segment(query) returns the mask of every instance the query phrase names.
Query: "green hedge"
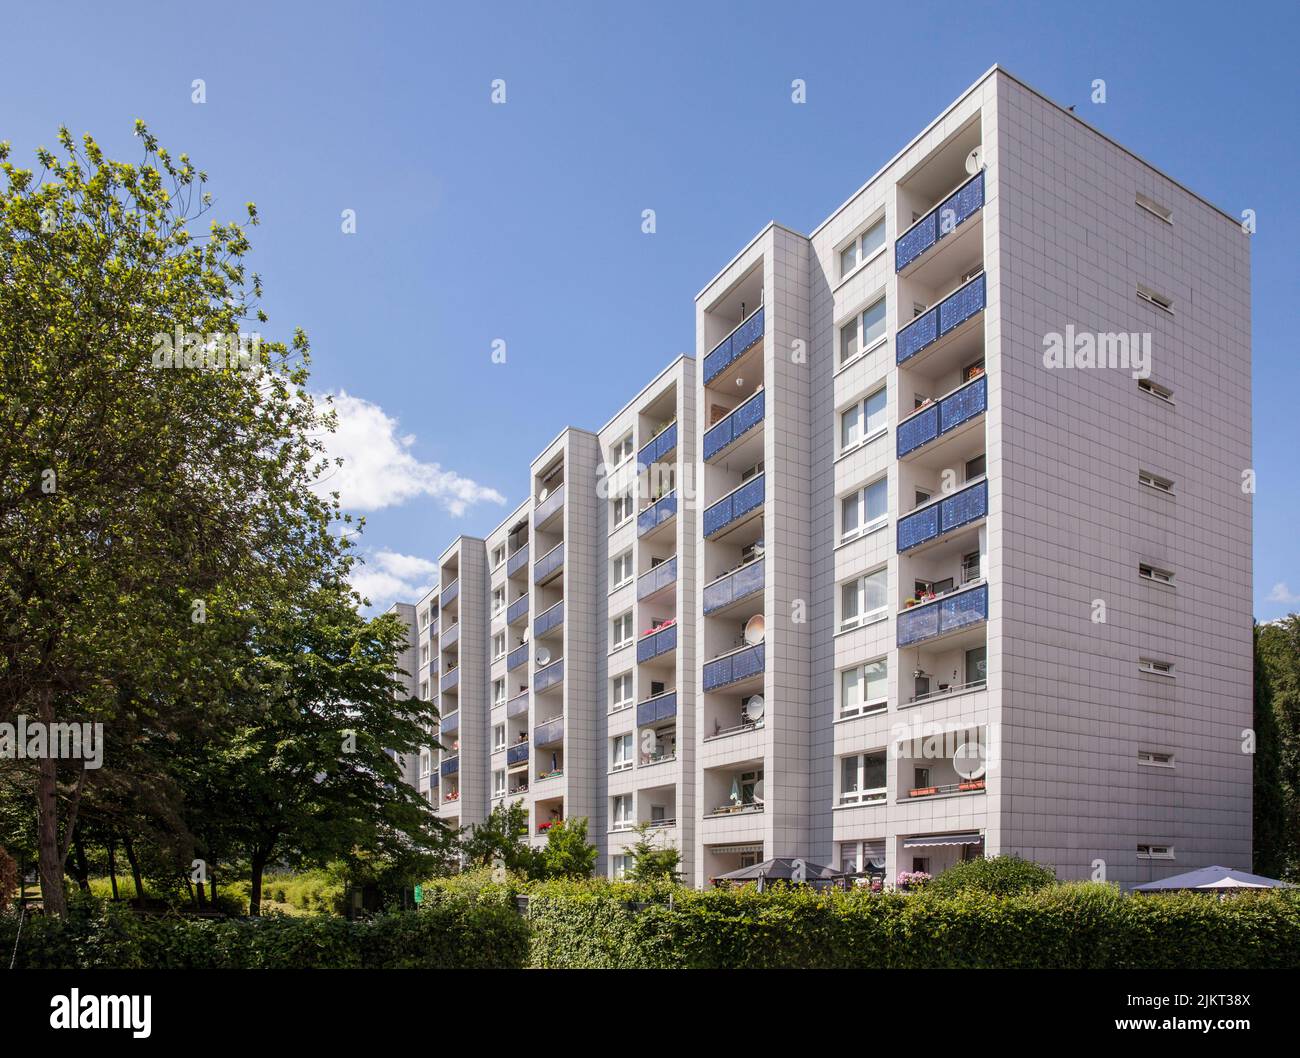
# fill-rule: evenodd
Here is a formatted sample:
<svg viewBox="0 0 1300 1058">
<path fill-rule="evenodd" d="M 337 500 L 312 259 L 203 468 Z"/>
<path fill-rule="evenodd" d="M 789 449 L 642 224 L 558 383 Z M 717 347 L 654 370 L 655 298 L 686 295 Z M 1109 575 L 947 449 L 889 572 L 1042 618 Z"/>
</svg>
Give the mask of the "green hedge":
<svg viewBox="0 0 1300 1058">
<path fill-rule="evenodd" d="M 443 896 L 418 910 L 382 916 L 360 923 L 340 918 L 275 916 L 259 919 L 201 920 L 141 917 L 118 905 L 77 907 L 66 921 L 35 916 L 26 920 L 18 946 L 16 967 L 49 969 L 138 968 L 184 969 L 399 968 L 430 969 L 523 967 L 528 959 L 528 927 L 515 910 L 502 906 Z M 0 917 L 0 948 L 7 961 L 14 948 L 17 920 L 12 916 Z"/>
<path fill-rule="evenodd" d="M 701 892 L 678 889 L 668 895 L 626 885 L 590 883 L 576 886 L 543 885 L 533 888 L 529 909 L 532 966 L 562 968 L 1210 968 L 1300 967 L 1300 893 L 1241 894 L 1221 902 L 1199 893 L 1127 898 L 1105 884 L 1072 884 L 1004 897 L 968 891 L 955 896 L 781 889 L 761 894 L 751 887 Z M 650 901 L 649 907 L 634 909 L 632 901 Z"/>
</svg>

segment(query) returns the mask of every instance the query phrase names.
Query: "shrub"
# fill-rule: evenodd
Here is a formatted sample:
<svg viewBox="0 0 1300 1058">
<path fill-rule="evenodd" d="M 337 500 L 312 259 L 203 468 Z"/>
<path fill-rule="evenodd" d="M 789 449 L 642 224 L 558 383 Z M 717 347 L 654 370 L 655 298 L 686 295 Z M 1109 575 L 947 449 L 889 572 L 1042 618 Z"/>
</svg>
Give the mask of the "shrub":
<svg viewBox="0 0 1300 1058">
<path fill-rule="evenodd" d="M 970 891 L 1004 896 L 1037 891 L 1057 884 L 1054 871 L 1050 868 L 1009 855 L 967 861 L 956 864 L 926 883 L 927 892 L 948 896 Z"/>
</svg>

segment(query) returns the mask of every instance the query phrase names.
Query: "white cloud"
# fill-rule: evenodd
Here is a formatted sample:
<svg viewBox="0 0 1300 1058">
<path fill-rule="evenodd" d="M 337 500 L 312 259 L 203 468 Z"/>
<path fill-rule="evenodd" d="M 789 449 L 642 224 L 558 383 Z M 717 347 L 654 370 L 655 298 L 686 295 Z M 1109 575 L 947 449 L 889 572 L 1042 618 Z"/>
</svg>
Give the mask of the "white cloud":
<svg viewBox="0 0 1300 1058">
<path fill-rule="evenodd" d="M 381 548 L 377 553 L 365 556 L 365 565 L 359 563 L 354 568 L 351 580 L 352 587 L 365 598 L 369 599 L 373 610 L 382 611 L 394 602 L 413 602 L 430 590 L 437 567 L 435 562 Z"/>
<path fill-rule="evenodd" d="M 1300 603 L 1300 595 L 1293 594 L 1285 582 L 1278 582 L 1273 587 L 1266 601 L 1280 603 L 1286 605 L 1292 605 Z"/>
<path fill-rule="evenodd" d="M 362 512 L 397 506 L 419 496 L 431 496 L 455 516 L 460 517 L 474 504 L 487 502 L 504 505 L 505 497 L 497 491 L 433 463 L 421 462 L 411 451 L 415 438 L 413 434 L 398 435 L 398 421 L 387 415 L 379 405 L 341 391 L 333 395 L 333 406 L 337 414 L 337 429 L 323 438 L 329 459 L 343 458 L 342 467 L 332 465 L 315 487 L 323 494 L 338 490 L 344 510 Z"/>
</svg>

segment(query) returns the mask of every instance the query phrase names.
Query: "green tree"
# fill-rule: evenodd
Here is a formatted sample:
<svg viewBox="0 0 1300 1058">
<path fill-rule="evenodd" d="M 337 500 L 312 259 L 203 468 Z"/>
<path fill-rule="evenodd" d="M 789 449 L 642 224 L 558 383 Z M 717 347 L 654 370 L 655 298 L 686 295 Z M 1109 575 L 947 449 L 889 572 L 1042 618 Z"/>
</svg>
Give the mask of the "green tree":
<svg viewBox="0 0 1300 1058">
<path fill-rule="evenodd" d="M 538 877 L 543 871 L 541 851 L 528 846 L 528 810 L 521 800 L 507 805 L 498 803 L 482 823 L 471 825 L 461 840 L 460 849 L 467 866 L 497 867 L 529 877 Z"/>
<path fill-rule="evenodd" d="M 1292 878 L 1300 875 L 1300 615 L 1294 614 L 1255 629 L 1255 865 L 1261 873 Z"/>
<path fill-rule="evenodd" d="M 589 878 L 595 867 L 598 855 L 597 849 L 587 841 L 588 822 L 585 817 L 560 819 L 547 830 L 547 843 L 542 853 L 544 870 L 547 877 L 556 878 Z"/>
<path fill-rule="evenodd" d="M 640 822 L 634 829 L 638 840 L 627 850 L 633 858 L 633 863 L 628 875 L 631 880 L 639 882 L 680 881 L 680 853 L 677 848 L 669 845 L 657 844 L 648 822 Z"/>
</svg>

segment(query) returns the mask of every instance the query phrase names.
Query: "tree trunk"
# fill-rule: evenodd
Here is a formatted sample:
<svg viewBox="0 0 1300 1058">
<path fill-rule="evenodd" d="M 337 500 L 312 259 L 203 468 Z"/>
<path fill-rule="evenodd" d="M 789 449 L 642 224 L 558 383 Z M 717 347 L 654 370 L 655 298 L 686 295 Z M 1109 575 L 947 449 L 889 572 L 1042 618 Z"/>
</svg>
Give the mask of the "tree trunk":
<svg viewBox="0 0 1300 1058">
<path fill-rule="evenodd" d="M 44 910 L 47 916 L 65 917 L 67 911 L 66 894 L 64 888 L 64 866 L 60 853 L 58 837 L 57 776 L 57 761 L 50 751 L 39 759 L 36 794 L 38 822 L 38 865 Z M 38 705 L 38 717 L 45 726 L 47 733 L 51 731 L 53 720 L 52 692 L 47 689 L 40 693 Z"/>
<path fill-rule="evenodd" d="M 269 855 L 259 850 L 252 855 L 251 862 L 251 877 L 249 914 L 253 917 L 259 917 L 264 869 Z"/>
<path fill-rule="evenodd" d="M 130 866 L 135 888 L 137 902 L 142 904 L 144 900 L 144 893 L 139 865 L 135 855 L 133 846 L 129 837 L 123 836 L 123 846 Z"/>
<path fill-rule="evenodd" d="M 82 835 L 79 827 L 73 836 L 73 848 L 75 852 L 74 869 L 74 876 L 81 892 L 90 893 L 89 876 L 89 869 Z"/>
<path fill-rule="evenodd" d="M 112 900 L 116 902 L 120 900 L 120 896 L 117 883 L 116 872 L 116 840 L 115 836 L 109 836 L 107 844 L 107 856 L 112 896 Z"/>
</svg>

